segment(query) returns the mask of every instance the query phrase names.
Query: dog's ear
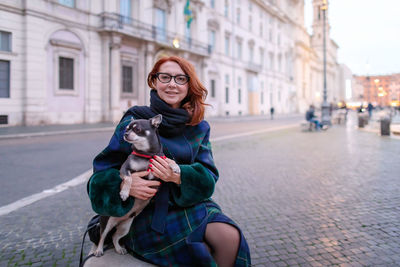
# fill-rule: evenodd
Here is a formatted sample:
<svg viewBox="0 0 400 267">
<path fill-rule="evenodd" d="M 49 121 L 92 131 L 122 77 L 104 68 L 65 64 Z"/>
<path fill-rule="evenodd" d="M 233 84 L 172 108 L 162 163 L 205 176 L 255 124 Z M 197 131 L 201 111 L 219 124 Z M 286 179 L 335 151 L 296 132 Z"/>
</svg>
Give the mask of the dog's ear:
<svg viewBox="0 0 400 267">
<path fill-rule="evenodd" d="M 150 122 L 153 127 L 158 128 L 161 123 L 162 119 L 162 115 L 160 114 L 157 115 L 150 119 Z"/>
</svg>

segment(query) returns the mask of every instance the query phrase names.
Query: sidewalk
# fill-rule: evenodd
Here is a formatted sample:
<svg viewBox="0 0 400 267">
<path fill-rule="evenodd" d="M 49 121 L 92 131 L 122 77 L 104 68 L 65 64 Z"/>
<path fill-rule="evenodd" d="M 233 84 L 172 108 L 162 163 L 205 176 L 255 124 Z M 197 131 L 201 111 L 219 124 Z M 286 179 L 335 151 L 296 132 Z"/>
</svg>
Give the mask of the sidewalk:
<svg viewBox="0 0 400 267">
<path fill-rule="evenodd" d="M 102 123 L 84 124 L 66 124 L 52 125 L 30 126 L 18 126 L 0 127 L 0 140 L 4 139 L 19 138 L 53 135 L 66 134 L 83 133 L 87 132 L 112 131 L 115 129 L 116 124 L 109 122 L 100 122 Z M 270 120 L 269 114 L 267 115 L 258 115 L 252 116 L 248 115 L 244 116 L 212 117 L 206 118 L 207 121 L 211 123 L 248 121 Z M 299 114 L 281 114 L 274 116 L 274 120 L 295 118 L 299 116 Z"/>
<path fill-rule="evenodd" d="M 372 117 L 364 128 L 360 128 L 358 129 L 362 130 L 375 133 L 380 134 L 380 121 L 379 114 L 377 113 L 373 113 Z M 391 118 L 390 130 L 391 134 L 392 135 L 397 137 L 400 136 L 400 114 L 397 114 Z"/>
</svg>

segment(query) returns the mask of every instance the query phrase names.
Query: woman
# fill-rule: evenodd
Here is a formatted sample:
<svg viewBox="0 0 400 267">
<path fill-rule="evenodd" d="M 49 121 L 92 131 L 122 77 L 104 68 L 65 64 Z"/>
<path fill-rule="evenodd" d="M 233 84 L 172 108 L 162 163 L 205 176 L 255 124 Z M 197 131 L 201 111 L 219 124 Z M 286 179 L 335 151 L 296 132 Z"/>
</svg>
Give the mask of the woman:
<svg viewBox="0 0 400 267">
<path fill-rule="evenodd" d="M 129 234 L 125 239 L 125 245 L 131 253 L 154 264 L 162 266 L 216 266 L 250 266 L 250 256 L 247 244 L 240 230 L 221 210 L 210 198 L 214 190 L 215 183 L 218 179 L 218 172 L 214 164 L 209 138 L 210 132 L 209 124 L 203 120 L 207 91 L 199 80 L 192 65 L 187 61 L 179 57 L 171 56 L 158 60 L 149 74 L 147 82 L 151 90 L 150 106 L 135 106 L 128 110 L 121 120 L 107 148 L 94 159 L 94 173 L 88 183 L 88 192 L 94 211 L 102 215 L 121 217 L 130 210 L 135 198 L 144 199 L 154 198 L 146 208 L 135 218 Z M 132 174 L 133 181 L 130 192 L 132 197 L 123 202 L 119 196 L 121 180 L 119 170 L 122 164 L 131 152 L 130 145 L 122 139 L 124 130 L 131 119 L 147 119 L 162 113 L 163 119 L 159 129 L 160 137 L 166 158 L 155 157 L 149 166 L 149 170 Z M 155 189 L 161 182 L 142 179 L 150 172 L 163 181 L 159 190 Z M 171 170 L 171 162 L 178 164 L 179 169 Z M 169 203 L 165 210 L 158 203 Z M 168 197 L 166 201 L 156 201 L 163 196 Z"/>
</svg>

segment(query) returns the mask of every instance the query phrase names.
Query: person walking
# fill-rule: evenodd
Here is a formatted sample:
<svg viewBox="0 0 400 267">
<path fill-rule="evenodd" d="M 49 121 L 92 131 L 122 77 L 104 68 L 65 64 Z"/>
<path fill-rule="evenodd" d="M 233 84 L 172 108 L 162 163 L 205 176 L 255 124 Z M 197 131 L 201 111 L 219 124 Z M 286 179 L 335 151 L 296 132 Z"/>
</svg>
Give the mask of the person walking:
<svg viewBox="0 0 400 267">
<path fill-rule="evenodd" d="M 134 106 L 125 113 L 117 127 L 108 146 L 96 156 L 93 163 L 94 173 L 88 182 L 88 194 L 94 211 L 100 215 L 121 217 L 131 209 L 136 198 L 145 200 L 155 197 L 146 208 L 134 219 L 129 233 L 125 239 L 125 246 L 129 253 L 159 266 L 217 266 L 251 266 L 251 261 L 249 247 L 241 230 L 235 222 L 225 215 L 217 204 L 211 198 L 220 174 L 214 162 L 210 141 L 210 125 L 204 120 L 206 89 L 200 81 L 191 63 L 181 57 L 171 56 L 162 58 L 156 62 L 147 78 L 147 82 L 150 88 L 150 106 Z M 124 130 L 132 119 L 148 119 L 162 113 L 162 121 L 159 127 L 160 138 L 166 158 L 157 156 L 153 159 L 148 171 L 132 173 L 132 186 L 130 190 L 130 197 L 126 201 L 122 201 L 119 195 L 121 181 L 119 170 L 122 164 L 131 152 L 130 144 L 123 140 Z M 167 192 L 166 209 L 159 211 L 158 206 L 161 192 Z M 149 172 L 153 173 L 162 182 L 143 179 Z M 180 167 L 173 170 L 170 166 L 172 161 Z M 158 211 L 164 214 L 160 219 Z M 158 190 L 153 187 L 160 186 Z"/>
<path fill-rule="evenodd" d="M 270 116 L 271 120 L 273 120 L 274 112 L 274 108 L 275 107 L 271 106 L 270 111 Z"/>
<path fill-rule="evenodd" d="M 372 116 L 372 110 L 374 109 L 373 105 L 369 102 L 367 106 L 368 113 L 370 120 Z"/>
</svg>

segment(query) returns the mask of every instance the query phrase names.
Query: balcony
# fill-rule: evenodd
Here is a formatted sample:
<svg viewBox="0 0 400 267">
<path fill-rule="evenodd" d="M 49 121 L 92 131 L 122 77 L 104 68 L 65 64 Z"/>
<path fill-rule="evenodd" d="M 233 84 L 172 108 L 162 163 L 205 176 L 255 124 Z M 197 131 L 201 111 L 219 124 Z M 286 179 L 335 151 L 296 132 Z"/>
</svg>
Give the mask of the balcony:
<svg viewBox="0 0 400 267">
<path fill-rule="evenodd" d="M 185 36 L 179 35 L 173 32 L 170 32 L 162 28 L 157 27 L 153 25 L 145 23 L 130 17 L 126 17 L 116 13 L 111 13 L 105 12 L 100 14 L 101 20 L 101 30 L 118 32 L 122 34 L 125 34 L 138 39 L 154 42 L 162 46 L 182 50 L 204 56 L 209 56 L 209 50 L 207 44 L 201 42 Z"/>
<path fill-rule="evenodd" d="M 249 71 L 257 73 L 262 71 L 262 66 L 261 64 L 257 64 L 253 62 L 247 62 L 246 66 L 244 67 Z"/>
</svg>

